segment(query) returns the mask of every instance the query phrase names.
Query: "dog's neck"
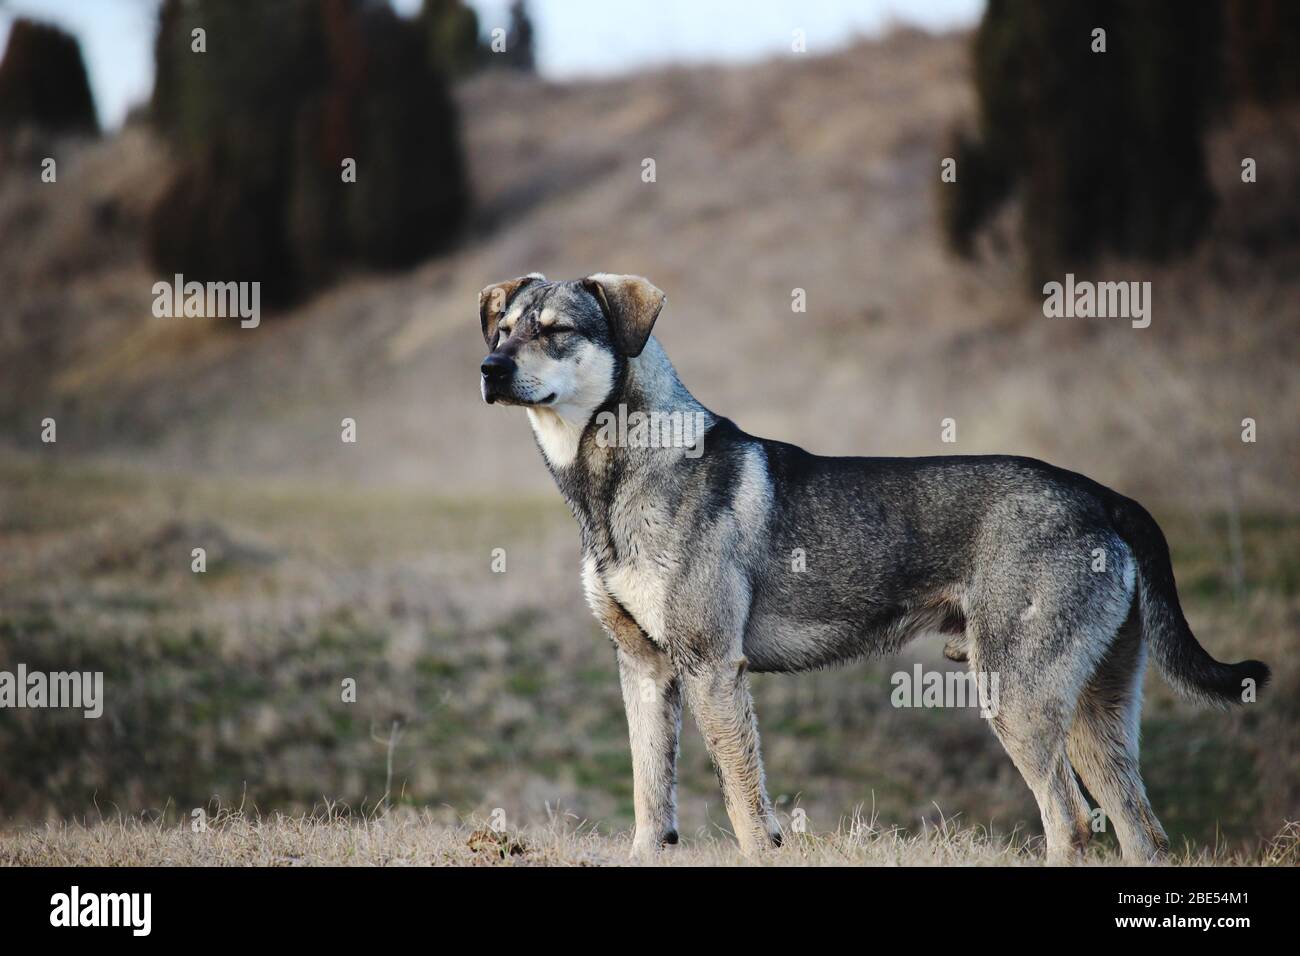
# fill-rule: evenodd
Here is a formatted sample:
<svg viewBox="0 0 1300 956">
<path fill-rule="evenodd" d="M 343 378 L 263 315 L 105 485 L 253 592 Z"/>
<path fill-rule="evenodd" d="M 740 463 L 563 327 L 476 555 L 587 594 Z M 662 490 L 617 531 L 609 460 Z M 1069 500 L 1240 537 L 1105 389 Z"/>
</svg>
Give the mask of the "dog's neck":
<svg viewBox="0 0 1300 956">
<path fill-rule="evenodd" d="M 611 387 L 602 401 L 588 404 L 570 403 L 548 408 L 528 408 L 527 412 L 539 447 L 548 466 L 567 495 L 565 475 L 573 470 L 586 471 L 607 467 L 611 459 L 626 455 L 628 449 L 617 446 L 597 446 L 594 436 L 598 414 L 607 411 L 614 415 L 651 412 L 702 415 L 707 426 L 715 417 L 695 399 L 681 382 L 666 353 L 652 335 L 640 355 L 626 359 L 622 367 L 611 369 Z"/>
</svg>

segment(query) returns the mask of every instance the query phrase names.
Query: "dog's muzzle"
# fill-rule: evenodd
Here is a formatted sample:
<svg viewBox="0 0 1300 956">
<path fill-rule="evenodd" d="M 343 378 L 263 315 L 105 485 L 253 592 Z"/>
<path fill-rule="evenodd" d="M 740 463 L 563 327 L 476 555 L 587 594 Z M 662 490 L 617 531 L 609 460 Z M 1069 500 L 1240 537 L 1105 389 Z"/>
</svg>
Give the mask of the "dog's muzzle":
<svg viewBox="0 0 1300 956">
<path fill-rule="evenodd" d="M 514 375 L 517 367 L 515 361 L 508 356 L 495 352 L 488 355 L 481 364 L 482 390 L 485 401 L 491 403 L 509 396 Z"/>
</svg>

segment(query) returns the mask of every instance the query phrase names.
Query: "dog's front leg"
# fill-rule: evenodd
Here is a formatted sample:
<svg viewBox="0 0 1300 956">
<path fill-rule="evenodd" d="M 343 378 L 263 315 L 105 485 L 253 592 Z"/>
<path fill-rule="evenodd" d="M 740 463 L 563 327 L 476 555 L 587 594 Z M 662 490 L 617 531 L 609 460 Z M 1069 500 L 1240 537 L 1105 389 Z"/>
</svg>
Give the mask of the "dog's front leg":
<svg viewBox="0 0 1300 956">
<path fill-rule="evenodd" d="M 645 644 L 633 650 L 620 645 L 618 652 L 620 677 L 628 724 L 633 770 L 634 804 L 636 826 L 633 844 L 634 855 L 647 855 L 666 845 L 677 843 L 676 789 L 677 783 L 676 767 L 682 708 L 681 684 L 671 665 L 667 654 L 654 647 L 643 637 Z"/>
<path fill-rule="evenodd" d="M 668 654 L 651 640 L 624 608 L 608 592 L 597 573 L 595 561 L 584 562 L 583 579 L 589 604 L 617 650 L 621 684 L 628 724 L 633 770 L 635 829 L 632 851 L 636 855 L 648 854 L 678 841 L 676 807 L 677 762 L 682 706 L 682 686 Z"/>
<path fill-rule="evenodd" d="M 720 781 L 728 814 L 731 820 L 742 852 L 748 855 L 781 843 L 781 834 L 766 793 L 757 726 L 746 673 L 747 661 L 742 657 L 731 661 L 693 664 L 682 676 L 692 713 L 701 730 Z"/>
</svg>

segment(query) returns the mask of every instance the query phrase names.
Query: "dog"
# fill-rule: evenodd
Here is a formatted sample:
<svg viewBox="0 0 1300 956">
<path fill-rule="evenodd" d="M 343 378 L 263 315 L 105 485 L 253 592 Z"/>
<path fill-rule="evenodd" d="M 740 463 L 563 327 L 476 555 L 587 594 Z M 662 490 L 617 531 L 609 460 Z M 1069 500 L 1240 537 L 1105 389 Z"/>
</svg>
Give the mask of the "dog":
<svg viewBox="0 0 1300 956">
<path fill-rule="evenodd" d="M 667 297 L 640 276 L 603 274 L 554 283 L 534 273 L 485 287 L 479 295 L 480 328 L 489 351 L 480 368 L 484 401 L 525 408 L 539 449 L 580 530 L 585 597 L 616 650 L 629 731 L 634 781 L 635 854 L 677 843 L 676 762 L 683 704 L 689 704 L 714 763 L 736 839 L 745 854 L 780 844 L 781 832 L 766 791 L 748 672 L 799 672 L 900 650 L 917 633 L 936 630 L 952 637 L 944 653 L 1000 680 L 999 706 L 989 722 L 1040 806 L 1049 864 L 1079 860 L 1090 832 L 1088 808 L 1075 773 L 1112 822 L 1125 860 L 1156 860 L 1169 846 L 1139 775 L 1138 737 L 1143 675 L 1148 649 L 1172 686 L 1194 700 L 1222 705 L 1251 700 L 1270 675 L 1262 662 L 1220 663 L 1195 640 L 1181 610 L 1165 535 L 1143 506 L 1085 477 L 1033 459 L 1000 455 L 905 458 L 821 457 L 787 443 L 754 437 L 702 406 L 683 385 L 652 331 Z M 636 418 L 636 433 L 610 426 Z"/>
</svg>

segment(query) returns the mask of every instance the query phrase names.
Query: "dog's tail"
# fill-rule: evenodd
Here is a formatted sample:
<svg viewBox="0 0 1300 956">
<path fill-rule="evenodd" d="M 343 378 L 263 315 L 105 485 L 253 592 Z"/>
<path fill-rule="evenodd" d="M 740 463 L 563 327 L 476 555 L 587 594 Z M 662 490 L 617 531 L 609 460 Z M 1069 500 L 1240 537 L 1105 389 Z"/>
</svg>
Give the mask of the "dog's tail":
<svg viewBox="0 0 1300 956">
<path fill-rule="evenodd" d="M 1215 659 L 1197 641 L 1185 619 L 1178 599 L 1170 554 L 1165 537 L 1155 520 L 1141 505 L 1129 499 L 1116 496 L 1118 500 L 1113 506 L 1113 516 L 1121 536 L 1134 552 L 1138 564 L 1137 599 L 1142 632 L 1163 675 L 1187 699 L 1222 707 L 1245 701 L 1247 688 L 1262 689 L 1271 677 L 1269 667 L 1256 659 L 1227 665 Z"/>
</svg>

